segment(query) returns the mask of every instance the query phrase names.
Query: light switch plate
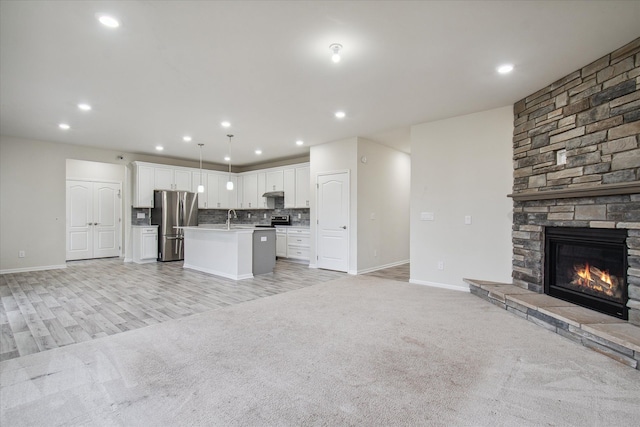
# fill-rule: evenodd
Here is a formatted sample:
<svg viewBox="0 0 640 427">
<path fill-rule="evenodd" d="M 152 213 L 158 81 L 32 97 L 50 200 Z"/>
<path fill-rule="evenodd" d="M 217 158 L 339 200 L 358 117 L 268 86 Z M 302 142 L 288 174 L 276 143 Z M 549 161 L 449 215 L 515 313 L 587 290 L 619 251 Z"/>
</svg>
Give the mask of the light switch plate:
<svg viewBox="0 0 640 427">
<path fill-rule="evenodd" d="M 137 219 L 144 219 L 145 217 L 145 213 L 143 212 L 138 212 L 137 215 Z"/>
<path fill-rule="evenodd" d="M 262 242 L 266 242 L 267 240 L 267 236 L 261 236 L 261 240 Z"/>
<path fill-rule="evenodd" d="M 470 215 L 466 215 L 464 218 L 464 222 L 467 226 L 468 225 L 472 224 L 472 216 Z"/>
<path fill-rule="evenodd" d="M 561 149 L 556 152 L 556 161 L 557 165 L 562 165 L 566 164 L 567 160 L 566 155 L 566 149 Z"/>
<path fill-rule="evenodd" d="M 420 220 L 423 221 L 433 221 L 434 219 L 434 213 L 432 212 L 421 212 L 420 216 Z"/>
</svg>

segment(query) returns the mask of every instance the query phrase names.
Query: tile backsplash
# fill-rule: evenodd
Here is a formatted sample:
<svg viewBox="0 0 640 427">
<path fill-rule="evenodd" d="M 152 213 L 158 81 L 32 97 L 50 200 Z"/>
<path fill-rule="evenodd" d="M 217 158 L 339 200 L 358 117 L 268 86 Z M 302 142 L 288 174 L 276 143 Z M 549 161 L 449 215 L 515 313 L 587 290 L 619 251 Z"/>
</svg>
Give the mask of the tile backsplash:
<svg viewBox="0 0 640 427">
<path fill-rule="evenodd" d="M 132 207 L 131 216 L 131 225 L 150 225 L 150 208 L 138 208 Z M 144 214 L 144 218 L 138 218 L 138 214 Z"/>
<path fill-rule="evenodd" d="M 237 218 L 232 219 L 232 223 L 237 224 L 270 224 L 270 219 L 271 215 L 289 215 L 290 217 L 292 226 L 308 227 L 310 224 L 310 213 L 308 208 L 292 209 L 277 208 L 275 209 L 266 209 L 236 210 Z M 199 224 L 224 224 L 227 218 L 228 210 L 216 209 L 200 209 L 198 215 L 198 220 Z"/>
<path fill-rule="evenodd" d="M 285 209 L 282 202 L 277 204 L 275 209 L 268 209 L 236 210 L 238 216 L 231 221 L 236 224 L 270 224 L 270 219 L 271 215 L 289 215 L 291 219 L 291 226 L 309 227 L 310 223 L 310 212 L 309 208 L 290 209 Z M 228 210 L 218 209 L 199 209 L 198 214 L 198 224 L 222 224 L 226 222 Z M 131 225 L 150 225 L 150 208 L 132 208 L 131 215 Z M 139 213 L 144 215 L 144 218 L 138 218 Z"/>
</svg>

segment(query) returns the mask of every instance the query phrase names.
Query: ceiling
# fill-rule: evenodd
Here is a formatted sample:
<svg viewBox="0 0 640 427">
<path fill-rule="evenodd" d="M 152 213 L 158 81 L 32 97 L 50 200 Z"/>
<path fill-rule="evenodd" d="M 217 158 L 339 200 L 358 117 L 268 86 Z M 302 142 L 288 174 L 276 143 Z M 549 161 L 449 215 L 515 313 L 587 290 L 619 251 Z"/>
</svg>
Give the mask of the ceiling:
<svg viewBox="0 0 640 427">
<path fill-rule="evenodd" d="M 203 157 L 206 162 L 223 163 L 229 147 L 227 133 L 233 133 L 232 165 L 248 165 L 308 154 L 309 146 L 356 136 L 365 137 L 410 153 L 410 125 L 508 105 L 640 36 L 640 1 L 522 1 L 500 2 L 476 1 L 278 1 L 0 1 L 0 6 L 0 132 L 5 135 L 103 148 L 125 152 L 156 155 L 155 145 L 164 146 L 163 156 L 197 160 L 199 143 L 203 143 Z M 122 23 L 116 30 L 102 26 L 95 16 L 110 13 Z M 329 44 L 342 43 L 342 62 L 333 64 Z M 506 61 L 516 65 L 512 74 L 499 75 L 495 68 Z M 91 103 L 92 111 L 83 113 L 76 107 L 79 102 Z M 333 117 L 336 110 L 347 112 L 344 120 Z M 61 121 L 72 127 L 65 132 L 57 127 Z M 232 124 L 227 130 L 219 124 L 226 119 Z M 182 141 L 185 134 L 193 137 L 191 142 Z M 294 144 L 300 138 L 304 146 Z"/>
</svg>

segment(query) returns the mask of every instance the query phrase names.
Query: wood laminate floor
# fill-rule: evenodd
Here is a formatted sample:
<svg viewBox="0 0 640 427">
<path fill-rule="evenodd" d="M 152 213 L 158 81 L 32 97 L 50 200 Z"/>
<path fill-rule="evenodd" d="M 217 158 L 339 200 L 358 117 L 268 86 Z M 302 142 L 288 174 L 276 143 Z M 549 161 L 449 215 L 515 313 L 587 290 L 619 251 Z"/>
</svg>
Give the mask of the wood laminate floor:
<svg viewBox="0 0 640 427">
<path fill-rule="evenodd" d="M 374 271 L 370 273 L 366 273 L 365 275 L 375 277 L 392 280 L 405 282 L 409 282 L 410 278 L 410 266 L 409 262 L 404 264 L 380 270 Z"/>
<path fill-rule="evenodd" d="M 252 279 L 237 281 L 182 268 L 182 262 L 142 264 L 124 263 L 120 258 L 68 262 L 66 269 L 40 271 L 0 275 L 0 361 L 115 334 L 142 327 L 292 290 L 343 277 L 345 273 L 314 269 L 309 269 L 307 265 L 278 260 L 273 274 L 260 275 Z"/>
</svg>

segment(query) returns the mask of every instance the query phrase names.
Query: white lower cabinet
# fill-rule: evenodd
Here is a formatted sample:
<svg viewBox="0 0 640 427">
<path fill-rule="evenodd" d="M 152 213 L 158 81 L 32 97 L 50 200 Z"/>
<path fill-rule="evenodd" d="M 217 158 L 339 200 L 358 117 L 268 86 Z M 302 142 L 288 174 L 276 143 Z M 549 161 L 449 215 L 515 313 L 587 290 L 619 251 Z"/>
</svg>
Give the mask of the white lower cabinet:
<svg viewBox="0 0 640 427">
<path fill-rule="evenodd" d="M 133 262 L 138 263 L 156 262 L 158 255 L 158 226 L 133 226 Z"/>
<path fill-rule="evenodd" d="M 276 228 L 276 257 L 287 257 L 287 229 Z"/>
<path fill-rule="evenodd" d="M 310 230 L 305 228 L 287 228 L 287 258 L 309 261 L 310 259 Z"/>
</svg>

